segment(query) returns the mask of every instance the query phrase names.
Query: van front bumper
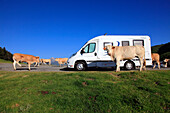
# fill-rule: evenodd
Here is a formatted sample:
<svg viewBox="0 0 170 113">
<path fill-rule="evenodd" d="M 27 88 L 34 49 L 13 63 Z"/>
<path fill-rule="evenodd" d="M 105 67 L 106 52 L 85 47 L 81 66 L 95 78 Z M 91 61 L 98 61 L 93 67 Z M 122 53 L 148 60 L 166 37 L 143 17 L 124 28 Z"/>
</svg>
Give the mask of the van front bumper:
<svg viewBox="0 0 170 113">
<path fill-rule="evenodd" d="M 67 68 L 74 68 L 74 64 L 71 60 L 70 62 L 70 58 L 67 62 Z"/>
<path fill-rule="evenodd" d="M 74 68 L 74 66 L 72 65 L 68 65 L 67 63 L 67 68 Z"/>
</svg>

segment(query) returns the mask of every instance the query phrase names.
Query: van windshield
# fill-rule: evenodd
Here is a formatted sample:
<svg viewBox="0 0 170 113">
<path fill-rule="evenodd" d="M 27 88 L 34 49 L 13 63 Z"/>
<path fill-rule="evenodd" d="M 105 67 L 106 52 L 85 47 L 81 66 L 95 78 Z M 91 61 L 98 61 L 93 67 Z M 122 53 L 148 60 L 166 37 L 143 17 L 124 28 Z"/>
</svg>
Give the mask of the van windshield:
<svg viewBox="0 0 170 113">
<path fill-rule="evenodd" d="M 81 47 L 81 48 L 85 45 L 86 45 L 88 41 Z"/>
<path fill-rule="evenodd" d="M 87 41 L 82 47 L 87 44 L 88 41 Z"/>
</svg>

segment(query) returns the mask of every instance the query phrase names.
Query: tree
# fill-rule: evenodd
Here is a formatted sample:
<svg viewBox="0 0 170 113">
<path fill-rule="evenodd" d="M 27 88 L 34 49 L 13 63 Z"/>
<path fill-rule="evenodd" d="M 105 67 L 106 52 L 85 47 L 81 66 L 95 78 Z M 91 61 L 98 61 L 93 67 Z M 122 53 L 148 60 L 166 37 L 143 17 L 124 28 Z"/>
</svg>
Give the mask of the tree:
<svg viewBox="0 0 170 113">
<path fill-rule="evenodd" d="M 12 57 L 13 55 L 8 51 L 7 51 L 5 47 L 3 48 L 0 47 L 0 59 L 3 59 L 12 61 Z"/>
</svg>

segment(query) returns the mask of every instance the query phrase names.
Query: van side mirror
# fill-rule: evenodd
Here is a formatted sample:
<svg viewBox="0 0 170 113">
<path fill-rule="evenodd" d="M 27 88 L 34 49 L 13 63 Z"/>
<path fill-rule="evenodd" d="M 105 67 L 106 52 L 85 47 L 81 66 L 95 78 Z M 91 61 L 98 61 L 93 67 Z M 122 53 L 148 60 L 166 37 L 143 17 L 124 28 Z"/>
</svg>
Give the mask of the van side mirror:
<svg viewBox="0 0 170 113">
<path fill-rule="evenodd" d="M 81 53 L 81 56 L 84 52 L 84 48 L 83 48 L 80 53 Z"/>
</svg>

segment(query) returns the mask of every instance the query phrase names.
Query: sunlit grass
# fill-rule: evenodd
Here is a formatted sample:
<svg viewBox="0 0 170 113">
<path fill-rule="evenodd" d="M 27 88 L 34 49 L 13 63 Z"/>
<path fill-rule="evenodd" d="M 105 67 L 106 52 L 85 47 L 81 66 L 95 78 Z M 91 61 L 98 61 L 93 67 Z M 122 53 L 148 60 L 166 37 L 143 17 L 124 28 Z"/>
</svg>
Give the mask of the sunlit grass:
<svg viewBox="0 0 170 113">
<path fill-rule="evenodd" d="M 12 63 L 12 62 L 7 60 L 1 59 L 0 58 L 0 63 Z"/>
<path fill-rule="evenodd" d="M 127 72 L 120 72 L 118 73 L 110 71 L 100 72 L 71 72 L 67 73 L 61 72 L 6 72 L 0 71 L 0 112 L 75 112 L 89 112 L 87 113 L 96 112 L 168 112 L 169 108 L 170 96 L 169 97 L 170 91 L 170 71 L 147 71 L 139 72 L 135 71 Z"/>
</svg>

